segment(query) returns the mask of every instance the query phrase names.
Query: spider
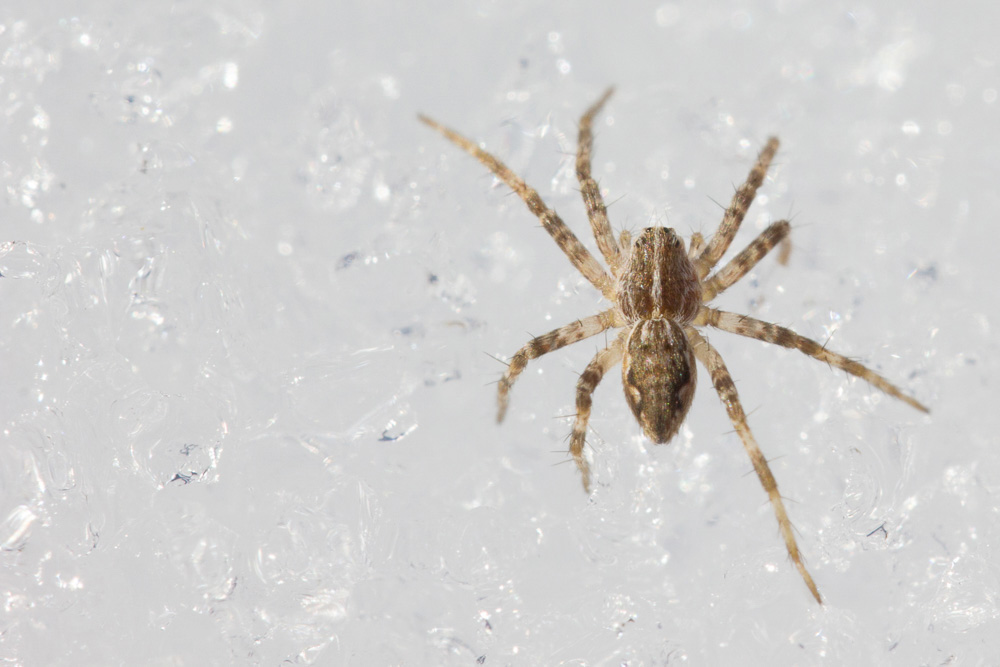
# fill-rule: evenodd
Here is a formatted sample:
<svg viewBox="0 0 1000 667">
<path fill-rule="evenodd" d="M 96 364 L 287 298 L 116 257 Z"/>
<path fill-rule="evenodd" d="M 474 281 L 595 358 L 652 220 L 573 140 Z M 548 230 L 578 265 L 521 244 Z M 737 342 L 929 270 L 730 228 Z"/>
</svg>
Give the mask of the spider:
<svg viewBox="0 0 1000 667">
<path fill-rule="evenodd" d="M 547 207 L 537 192 L 495 157 L 455 131 L 421 114 L 417 118 L 479 161 L 522 199 L 576 268 L 613 307 L 532 339 L 515 353 L 499 382 L 497 422 L 504 420 L 512 386 L 530 360 L 612 329 L 623 329 L 612 342 L 598 352 L 577 381 L 576 410 L 569 450 L 580 472 L 585 492 L 590 492 L 590 470 L 583 453 L 594 390 L 609 370 L 621 362 L 625 398 L 644 433 L 653 443 L 666 444 L 676 434 L 692 403 L 696 382 L 696 359 L 705 367 L 772 505 L 789 556 L 815 600 L 822 605 L 822 596 L 804 564 L 777 483 L 749 427 L 733 381 L 720 354 L 697 328 L 712 327 L 799 351 L 860 378 L 924 413 L 929 409 L 868 368 L 786 328 L 747 316 L 712 308 L 706 305 L 748 273 L 766 254 L 789 237 L 789 221 L 776 221 L 719 270 L 713 271 L 729 247 L 765 177 L 780 142 L 774 137 L 769 138 L 744 183 L 737 189 L 718 229 L 707 243 L 700 233 L 693 233 L 688 249 L 673 228 L 647 227 L 635 238 L 623 230 L 616 241 L 599 188 L 591 172 L 592 122 L 615 90 L 610 87 L 582 116 L 579 127 L 576 173 L 595 241 L 610 270 L 610 275 L 552 209 Z"/>
</svg>

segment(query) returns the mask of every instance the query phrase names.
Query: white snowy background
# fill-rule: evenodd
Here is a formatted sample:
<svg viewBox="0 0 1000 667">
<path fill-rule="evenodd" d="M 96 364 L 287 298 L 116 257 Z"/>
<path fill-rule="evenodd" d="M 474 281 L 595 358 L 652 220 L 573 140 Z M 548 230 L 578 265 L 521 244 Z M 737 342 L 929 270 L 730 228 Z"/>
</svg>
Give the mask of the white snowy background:
<svg viewBox="0 0 1000 667">
<path fill-rule="evenodd" d="M 464 2 L 6 1 L 0 8 L 0 560 L 0 663 L 12 665 L 984 665 L 1000 656 L 1000 423 L 997 406 L 1000 220 L 1000 10 L 995 3 L 750 1 L 735 3 Z M 590 442 L 597 489 L 588 499 L 565 452 L 577 377 L 604 336 L 533 362 L 516 387 L 506 424 L 494 424 L 497 363 L 535 335 L 606 307 L 519 201 L 472 160 L 415 120 L 421 111 L 465 132 L 521 172 L 593 249 L 572 169 L 578 116 L 611 83 L 618 91 L 597 122 L 595 165 L 616 229 L 660 224 L 709 234 L 770 133 L 783 139 L 776 164 L 732 249 L 740 249 L 771 221 L 791 216 L 795 248 L 787 267 L 767 259 L 717 304 L 785 325 L 869 364 L 933 409 L 928 417 L 798 353 L 713 331 L 792 513 L 802 550 L 828 604 L 817 606 L 789 562 L 770 507 L 704 371 L 688 422 L 669 446 L 651 447 L 627 409 L 615 370 L 596 392 Z"/>
</svg>

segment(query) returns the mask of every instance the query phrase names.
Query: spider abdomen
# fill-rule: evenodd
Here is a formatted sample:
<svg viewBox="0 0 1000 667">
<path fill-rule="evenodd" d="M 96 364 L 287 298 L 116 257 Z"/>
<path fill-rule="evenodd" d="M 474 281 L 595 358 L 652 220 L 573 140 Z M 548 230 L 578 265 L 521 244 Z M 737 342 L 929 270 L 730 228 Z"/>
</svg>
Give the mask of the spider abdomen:
<svg viewBox="0 0 1000 667">
<path fill-rule="evenodd" d="M 695 362 L 693 352 L 682 327 L 669 319 L 651 319 L 636 322 L 628 336 L 622 362 L 622 376 L 626 399 L 632 411 L 647 437 L 657 444 L 666 443 L 676 434 L 692 403 L 696 382 Z"/>
<path fill-rule="evenodd" d="M 672 229 L 661 227 L 651 227 L 643 230 L 633 243 L 619 282 L 618 304 L 628 321 L 647 320 L 665 318 L 684 324 L 690 323 L 696 315 L 701 304 L 701 288 L 695 269 L 687 255 L 683 241 Z"/>
</svg>

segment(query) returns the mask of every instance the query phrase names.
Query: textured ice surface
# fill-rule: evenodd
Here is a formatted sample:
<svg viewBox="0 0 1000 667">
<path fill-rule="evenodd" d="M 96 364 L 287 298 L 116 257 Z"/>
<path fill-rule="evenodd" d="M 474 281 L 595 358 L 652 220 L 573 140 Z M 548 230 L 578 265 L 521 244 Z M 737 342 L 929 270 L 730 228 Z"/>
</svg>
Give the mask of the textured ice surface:
<svg viewBox="0 0 1000 667">
<path fill-rule="evenodd" d="M 1000 654 L 1000 554 L 997 374 L 1000 107 L 995 5 L 916 2 L 894 8 L 780 1 L 739 4 L 469 3 L 67 2 L 7 2 L 0 11 L 0 231 L 0 658 L 15 665 L 364 665 L 987 664 Z M 482 141 L 537 188 L 593 249 L 571 168 L 578 114 L 610 83 L 619 90 L 598 122 L 594 171 L 608 195 L 614 226 L 635 229 L 654 223 L 708 234 L 769 133 L 784 140 L 774 169 L 734 245 L 736 251 L 773 219 L 792 217 L 795 249 L 788 267 L 766 261 L 718 303 L 798 330 L 870 364 L 932 407 L 929 418 L 803 356 L 719 332 L 710 335 L 729 365 L 790 509 L 809 566 L 829 604 L 817 607 L 788 561 L 769 505 L 704 373 L 688 423 L 670 446 L 652 447 L 631 418 L 614 372 L 597 391 L 590 439 L 597 490 L 587 499 L 564 453 L 576 377 L 604 339 L 591 340 L 530 365 L 514 390 L 507 424 L 493 424 L 497 361 L 536 335 L 604 307 L 522 205 L 480 167 L 414 120 L 423 111 Z"/>
</svg>

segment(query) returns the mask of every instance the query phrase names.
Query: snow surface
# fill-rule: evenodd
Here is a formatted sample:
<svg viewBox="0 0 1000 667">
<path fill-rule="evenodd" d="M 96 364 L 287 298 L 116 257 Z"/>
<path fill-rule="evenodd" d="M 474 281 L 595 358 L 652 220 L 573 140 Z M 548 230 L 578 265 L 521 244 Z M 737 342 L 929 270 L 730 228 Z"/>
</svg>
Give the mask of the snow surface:
<svg viewBox="0 0 1000 667">
<path fill-rule="evenodd" d="M 997 355 L 1000 138 L 1000 7 L 989 2 L 831 3 L 761 0 L 738 3 L 456 2 L 48 2 L 6 1 L 0 11 L 0 175 L 4 195 L 0 231 L 0 657 L 10 665 L 701 665 L 990 664 L 1000 653 L 1000 475 Z M 532 363 L 516 387 L 506 424 L 494 424 L 497 363 L 535 335 L 606 307 L 520 203 L 473 161 L 415 120 L 423 111 L 483 142 L 538 189 L 593 249 L 571 161 L 579 114 L 611 83 L 618 91 L 597 122 L 595 166 L 617 229 L 660 224 L 708 234 L 769 133 L 784 141 L 775 166 L 734 245 L 735 252 L 772 220 L 791 216 L 795 248 L 787 267 L 769 259 L 719 300 L 719 306 L 790 326 L 874 367 L 933 408 L 929 417 L 794 352 L 713 331 L 789 506 L 803 552 L 828 604 L 817 606 L 787 559 L 770 507 L 704 373 L 688 422 L 670 446 L 651 447 L 630 415 L 613 372 L 597 391 L 590 438 L 597 490 L 588 498 L 564 452 L 577 375 L 605 339 L 600 337 Z"/>
</svg>

